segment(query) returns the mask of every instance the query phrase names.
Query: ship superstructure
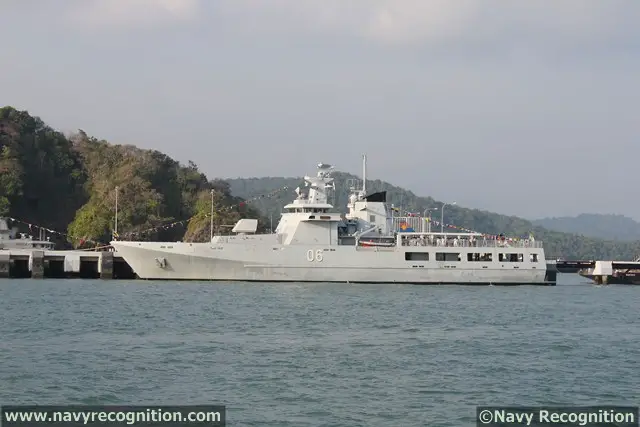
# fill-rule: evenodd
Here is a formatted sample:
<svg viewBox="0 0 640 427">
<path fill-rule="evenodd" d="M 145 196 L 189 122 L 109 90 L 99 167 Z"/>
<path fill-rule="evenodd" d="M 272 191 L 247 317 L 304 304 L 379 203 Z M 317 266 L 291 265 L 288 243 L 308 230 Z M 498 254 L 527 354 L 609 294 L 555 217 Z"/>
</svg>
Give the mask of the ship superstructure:
<svg viewBox="0 0 640 427">
<path fill-rule="evenodd" d="M 366 156 L 363 156 L 363 178 L 361 187 L 352 186 L 345 215 L 335 211 L 327 196 L 335 187 L 331 173 L 334 167 L 320 162 L 316 175 L 304 177 L 305 187 L 296 189 L 297 198 L 285 206 L 276 230 L 269 234 L 256 234 L 258 223 L 256 219 L 241 219 L 235 225 L 230 235 L 216 235 L 207 243 L 114 241 L 110 244 L 122 255 L 140 278 L 149 279 L 244 281 L 359 282 L 435 284 L 545 284 L 546 263 L 542 243 L 531 239 L 508 240 L 475 233 L 431 232 L 429 218 L 416 215 L 394 216 L 394 210 L 387 205 L 387 193 L 383 191 L 368 194 L 366 188 Z"/>
<path fill-rule="evenodd" d="M 35 249 L 50 250 L 54 248 L 54 243 L 46 239 L 42 230 L 40 237 L 35 240 L 33 236 L 23 233 L 19 233 L 17 228 L 10 228 L 8 222 L 5 218 L 0 218 L 0 250 L 7 249 Z"/>
</svg>

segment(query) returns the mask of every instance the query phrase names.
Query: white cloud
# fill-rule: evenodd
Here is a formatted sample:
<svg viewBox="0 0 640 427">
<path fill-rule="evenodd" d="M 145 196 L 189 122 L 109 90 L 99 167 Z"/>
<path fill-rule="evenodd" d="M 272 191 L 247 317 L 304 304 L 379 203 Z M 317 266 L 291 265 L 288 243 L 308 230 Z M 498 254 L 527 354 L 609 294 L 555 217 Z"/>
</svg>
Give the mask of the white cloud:
<svg viewBox="0 0 640 427">
<path fill-rule="evenodd" d="M 476 5 L 475 0 L 287 0 L 219 0 L 216 4 L 217 11 L 233 29 L 254 33 L 267 32 L 303 32 L 350 34 L 385 42 L 404 42 L 457 33 L 463 29 Z"/>
<path fill-rule="evenodd" d="M 254 36 L 265 34 L 340 36 L 353 36 L 379 44 L 440 43 L 498 41 L 536 43 L 545 42 L 580 43 L 629 36 L 628 32 L 640 18 L 640 2 L 636 0 L 388 0 L 70 0 L 72 20 L 85 26 L 147 27 L 188 21 L 213 12 L 208 18 L 211 26 L 231 34 L 243 34 Z"/>
<path fill-rule="evenodd" d="M 70 11 L 70 17 L 74 22 L 86 26 L 143 27 L 166 24 L 178 21 L 190 20 L 196 17 L 201 4 L 201 0 L 79 0 Z"/>
<path fill-rule="evenodd" d="M 582 40 L 586 37 L 606 37 L 618 35 L 624 30 L 620 23 L 633 23 L 640 16 L 640 3 L 635 0 L 521 0 L 283 0 L 217 0 L 216 7 L 218 14 L 225 18 L 229 28 L 257 33 L 264 32 L 315 32 L 351 34 L 380 43 L 440 42 L 462 39 L 473 40 L 497 37 L 512 33 L 544 38 L 550 35 L 562 36 L 574 40 Z"/>
</svg>

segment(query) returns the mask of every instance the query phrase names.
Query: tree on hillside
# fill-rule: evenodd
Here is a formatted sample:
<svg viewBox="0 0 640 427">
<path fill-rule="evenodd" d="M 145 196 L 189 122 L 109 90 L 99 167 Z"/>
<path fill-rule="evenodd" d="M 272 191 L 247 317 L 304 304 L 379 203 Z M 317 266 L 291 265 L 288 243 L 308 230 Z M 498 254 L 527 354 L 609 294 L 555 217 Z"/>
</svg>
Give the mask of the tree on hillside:
<svg viewBox="0 0 640 427">
<path fill-rule="evenodd" d="M 30 116 L 27 111 L 19 111 L 11 107 L 0 108 L 0 214 L 12 216 L 28 223 L 38 224 L 55 229 L 65 229 L 68 219 L 85 201 L 82 186 L 84 180 L 80 160 L 63 134 L 50 128 L 39 118 Z"/>
<path fill-rule="evenodd" d="M 242 218 L 253 218 L 259 220 L 259 230 L 264 231 L 267 222 L 260 218 L 259 212 L 246 204 L 242 199 L 231 196 L 228 183 L 218 180 L 212 182 L 212 189 L 208 192 L 201 192 L 195 206 L 195 215 L 189 220 L 187 231 L 184 236 L 184 240 L 190 242 L 202 242 L 209 241 L 212 224 L 214 234 L 224 234 L 229 233 L 238 220 Z M 213 216 L 210 214 L 213 210 Z"/>
</svg>

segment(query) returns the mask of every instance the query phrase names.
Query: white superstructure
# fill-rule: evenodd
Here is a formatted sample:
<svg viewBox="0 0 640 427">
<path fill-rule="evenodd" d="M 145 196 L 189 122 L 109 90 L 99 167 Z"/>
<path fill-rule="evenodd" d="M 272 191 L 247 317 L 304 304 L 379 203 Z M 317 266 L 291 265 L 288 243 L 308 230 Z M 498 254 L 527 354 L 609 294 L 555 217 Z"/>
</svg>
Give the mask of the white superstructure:
<svg viewBox="0 0 640 427">
<path fill-rule="evenodd" d="M 217 235 L 208 243 L 113 241 L 112 245 L 124 258 L 140 278 L 147 279 L 246 281 L 348 282 L 463 284 L 545 284 L 546 263 L 542 244 L 532 239 L 512 241 L 486 237 L 478 233 L 448 233 L 432 232 L 428 219 L 418 216 L 393 217 L 393 210 L 386 207 L 386 192 L 366 193 L 366 157 L 363 156 L 363 185 L 359 188 L 352 187 L 346 215 L 335 212 L 327 197 L 328 191 L 335 188 L 331 177 L 332 165 L 319 164 L 316 176 L 305 176 L 306 188 L 296 190 L 297 198 L 286 206 L 275 232 L 271 234 L 256 234 L 257 219 L 241 219 L 232 230 L 232 235 Z"/>
</svg>

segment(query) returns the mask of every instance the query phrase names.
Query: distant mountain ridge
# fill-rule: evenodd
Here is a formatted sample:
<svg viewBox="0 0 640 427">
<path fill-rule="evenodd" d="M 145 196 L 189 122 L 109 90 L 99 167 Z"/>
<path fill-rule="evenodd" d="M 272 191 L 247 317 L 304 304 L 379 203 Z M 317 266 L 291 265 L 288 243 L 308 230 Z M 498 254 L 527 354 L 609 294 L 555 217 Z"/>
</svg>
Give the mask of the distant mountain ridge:
<svg viewBox="0 0 640 427">
<path fill-rule="evenodd" d="M 446 205 L 444 222 L 460 226 L 483 233 L 492 234 L 504 234 L 515 237 L 527 237 L 531 231 L 537 240 L 543 240 L 547 258 L 584 259 L 606 259 L 629 260 L 640 254 L 640 241 L 626 241 L 607 239 L 599 239 L 578 234 L 561 232 L 545 228 L 538 224 L 522 218 L 457 206 Z M 258 201 L 254 207 L 267 217 L 272 217 L 274 226 L 278 223 L 283 207 L 295 198 L 294 188 L 305 185 L 302 177 L 252 177 L 225 179 L 233 195 L 240 198 L 247 199 L 259 194 L 265 194 L 286 186 L 290 191 L 281 192 L 275 197 Z M 422 213 L 429 208 L 440 208 L 442 203 L 430 197 L 420 197 L 410 191 L 379 180 L 366 180 L 369 193 L 382 190 L 387 190 L 387 202 L 402 207 L 405 211 Z M 333 172 L 336 191 L 331 203 L 339 210 L 345 212 L 348 196 L 348 182 L 359 177 L 345 172 Z M 433 211 L 433 218 L 440 221 L 440 211 Z"/>
<path fill-rule="evenodd" d="M 533 220 L 530 222 L 550 230 L 578 234 L 589 237 L 611 240 L 626 241 L 636 241 L 640 240 L 640 223 L 631 218 L 618 214 L 590 214 L 586 213 L 573 217 L 551 217 Z"/>
</svg>

